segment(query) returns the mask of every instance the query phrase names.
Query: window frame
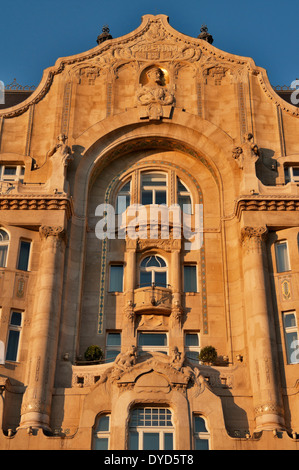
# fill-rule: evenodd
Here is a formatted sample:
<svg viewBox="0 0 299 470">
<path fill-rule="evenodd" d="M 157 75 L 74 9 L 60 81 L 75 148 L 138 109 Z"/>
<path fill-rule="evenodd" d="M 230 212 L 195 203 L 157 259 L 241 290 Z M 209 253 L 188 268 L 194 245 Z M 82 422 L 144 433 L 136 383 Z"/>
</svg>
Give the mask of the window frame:
<svg viewBox="0 0 299 470">
<path fill-rule="evenodd" d="M 15 309 L 11 309 L 10 315 L 10 319 L 8 328 L 7 337 L 5 356 L 5 361 L 8 362 L 12 362 L 14 363 L 19 362 L 20 351 L 21 337 L 22 330 L 23 324 L 23 313 L 25 312 Z M 16 332 L 18 333 L 17 346 L 15 356 L 15 359 L 7 358 L 9 348 L 9 344 L 12 337 L 11 334 L 12 332 Z M 20 325 L 14 324 L 12 322 L 12 317 L 14 313 L 20 314 L 21 318 L 21 320 Z"/>
<path fill-rule="evenodd" d="M 93 446 L 94 450 L 105 450 L 103 449 L 96 449 L 96 442 L 102 439 L 107 439 L 108 443 L 107 448 L 107 450 L 110 450 L 110 443 L 111 423 L 111 413 L 106 412 L 108 413 L 101 413 L 101 415 L 97 417 L 95 428 L 93 434 L 93 440 L 94 444 Z M 109 418 L 108 430 L 100 431 L 97 430 L 100 424 L 101 419 L 105 417 Z"/>
<path fill-rule="evenodd" d="M 3 182 L 19 182 L 17 181 L 23 182 L 24 178 L 25 170 L 25 165 L 23 164 L 14 164 L 7 163 L 0 165 L 0 181 Z M 15 175 L 5 175 L 5 168 L 13 168 L 17 169 Z"/>
<path fill-rule="evenodd" d="M 197 440 L 208 441 L 208 449 L 204 449 L 206 450 L 210 450 L 211 448 L 211 436 L 208 425 L 207 424 L 207 420 L 204 416 L 199 413 L 194 413 L 193 416 L 193 446 L 194 450 L 205 450 L 203 449 L 196 449 L 196 442 Z M 195 423 L 196 418 L 201 418 L 204 422 L 205 427 L 206 431 L 196 431 L 196 421 Z"/>
<path fill-rule="evenodd" d="M 148 170 L 146 171 L 141 171 L 140 176 L 140 203 L 145 206 L 150 205 L 167 205 L 169 204 L 168 200 L 169 178 L 168 172 L 163 171 L 159 170 L 154 170 L 150 171 Z M 143 179 L 145 175 L 157 175 L 157 176 L 161 175 L 165 176 L 165 185 L 161 186 L 152 184 L 144 184 Z M 148 204 L 143 204 L 143 191 L 151 191 L 152 195 L 152 202 Z M 162 187 L 165 194 L 165 203 L 156 202 L 157 197 L 157 193 L 159 190 L 162 191 Z"/>
<path fill-rule="evenodd" d="M 290 165 L 284 166 L 285 182 L 286 184 L 290 183 L 288 182 L 299 183 L 299 176 L 294 176 L 294 169 L 298 169 L 299 171 L 299 165 L 295 164 L 294 165 Z"/>
<path fill-rule="evenodd" d="M 287 311 L 283 311 L 282 314 L 282 320 L 284 335 L 284 341 L 286 356 L 287 363 L 288 365 L 292 365 L 299 364 L 299 353 L 297 348 L 297 353 L 290 346 L 287 339 L 287 335 L 290 334 L 295 333 L 297 338 L 298 339 L 292 340 L 292 345 L 293 341 L 297 341 L 297 345 L 299 348 L 299 338 L 298 323 L 297 319 L 296 310 L 291 310 Z M 294 315 L 295 322 L 295 326 L 286 326 L 286 317 L 289 315 Z M 298 358 L 296 361 L 292 361 L 292 356 L 293 354 L 297 354 Z"/>
<path fill-rule="evenodd" d="M 112 362 L 116 359 L 117 355 L 121 352 L 121 344 L 122 340 L 121 335 L 121 331 L 107 331 L 106 334 L 105 356 L 105 363 Z M 111 344 L 111 345 L 108 344 L 109 336 L 109 335 L 118 334 L 120 338 L 120 343 L 119 345 L 115 345 Z M 117 353 L 114 358 L 110 357 L 108 361 L 107 359 L 107 352 L 113 352 L 113 351 L 117 352 Z"/>
<path fill-rule="evenodd" d="M 26 272 L 30 271 L 31 254 L 32 242 L 31 240 L 21 238 L 19 241 L 18 257 L 17 258 L 16 269 L 22 271 Z M 27 263 L 26 269 L 20 267 L 21 255 L 21 251 L 22 243 L 30 245 L 29 246 L 29 247 Z"/>
<path fill-rule="evenodd" d="M 138 331 L 137 334 L 137 350 L 138 354 L 146 353 L 157 352 L 165 354 L 165 353 L 168 354 L 169 348 L 169 335 L 167 331 L 157 331 L 146 330 L 142 331 Z M 152 345 L 140 345 L 140 336 L 143 335 L 165 335 L 166 341 L 166 346 Z"/>
<path fill-rule="evenodd" d="M 188 357 L 188 352 L 194 352 L 198 353 L 198 357 L 201 349 L 200 344 L 200 332 L 198 331 L 185 331 L 184 334 L 184 347 L 185 355 L 186 357 L 189 361 L 198 363 L 199 361 L 199 356 L 198 359 L 195 359 L 191 357 Z M 196 335 L 198 340 L 198 344 L 197 346 L 191 345 L 191 346 L 186 344 L 187 335 Z"/>
<path fill-rule="evenodd" d="M 193 199 L 192 194 L 186 183 L 177 175 L 176 176 L 176 202 L 180 207 L 181 210 L 183 214 L 191 215 L 194 213 L 193 206 Z M 188 196 L 190 198 L 190 202 L 191 212 L 184 212 L 183 208 L 179 202 L 179 196 L 184 196 L 184 197 Z M 185 191 L 179 190 L 179 183 L 180 183 L 184 186 L 186 190 Z"/>
<path fill-rule="evenodd" d="M 0 246 L 5 248 L 5 260 L 2 266 L 0 266 L 0 268 L 7 268 L 8 254 L 10 243 L 10 236 L 7 230 L 2 227 L 0 227 L 0 233 L 3 232 L 7 235 L 8 239 L 4 240 L 0 240 Z M 1 235 L 2 237 L 2 234 Z"/>
<path fill-rule="evenodd" d="M 124 181 L 117 192 L 115 202 L 115 213 L 118 217 L 125 213 L 126 209 L 131 205 L 132 201 L 132 177 L 130 177 L 130 178 Z M 121 211 L 119 211 L 118 201 L 118 197 L 125 197 L 126 199 L 126 206 L 125 210 Z M 128 191 L 123 191 L 123 189 L 128 183 L 130 185 Z M 127 204 L 127 197 L 129 197 L 129 204 Z"/>
<path fill-rule="evenodd" d="M 164 257 L 159 254 L 148 254 L 144 256 L 143 256 L 139 264 L 139 284 L 140 288 L 144 288 L 153 286 L 158 287 L 167 288 L 168 284 L 168 266 L 167 262 L 164 258 Z M 141 265 L 146 258 L 153 258 L 151 257 L 157 258 L 161 258 L 165 264 L 166 265 L 161 267 L 153 266 L 145 267 L 141 266 Z M 156 273 L 165 273 L 165 286 L 161 286 L 157 285 L 156 280 Z M 147 272 L 151 273 L 151 280 L 150 284 L 142 284 L 141 281 L 141 273 L 149 273 Z"/>
<path fill-rule="evenodd" d="M 290 257 L 289 252 L 288 240 L 280 240 L 275 242 L 275 248 L 274 246 L 275 252 L 276 269 L 277 273 L 279 273 L 287 272 L 291 271 Z M 288 269 L 281 269 L 278 252 L 278 246 L 283 246 L 281 245 L 285 245 L 286 247 L 287 265 Z"/>
<path fill-rule="evenodd" d="M 114 262 L 109 265 L 109 293 L 123 293 L 124 291 L 124 263 L 120 263 Z M 121 284 L 122 282 L 121 290 L 112 290 L 111 282 L 112 278 L 112 268 L 116 268 L 114 267 L 121 267 L 122 269 L 122 275 Z"/>
<path fill-rule="evenodd" d="M 149 406 L 137 407 L 133 408 L 130 413 L 130 418 L 128 428 L 128 450 L 143 450 L 144 444 L 144 435 L 152 433 L 158 434 L 159 438 L 159 451 L 170 450 L 175 450 L 175 427 L 173 423 L 173 414 L 172 410 L 168 407 L 162 407 L 153 405 Z M 133 425 L 131 424 L 132 414 L 138 410 L 143 410 L 145 416 L 146 412 L 150 410 L 151 417 L 145 420 L 152 423 L 157 421 L 157 425 L 150 424 L 146 425 L 139 424 Z M 159 424 L 159 418 L 160 410 L 165 410 L 165 417 L 169 411 L 172 425 L 171 426 Z M 130 438 L 132 433 L 138 433 L 138 449 L 132 449 L 130 445 Z M 165 449 L 165 434 L 172 434 L 172 449 Z M 153 411 L 157 411 L 158 418 L 153 421 Z M 165 422 L 169 420 L 166 418 Z"/>
<path fill-rule="evenodd" d="M 196 263 L 187 263 L 183 265 L 183 292 L 186 293 L 198 293 L 198 267 Z M 195 282 L 196 286 L 195 289 L 197 290 L 186 290 L 185 281 L 186 283 L 185 268 L 189 268 L 187 267 L 194 267 L 195 269 Z"/>
</svg>

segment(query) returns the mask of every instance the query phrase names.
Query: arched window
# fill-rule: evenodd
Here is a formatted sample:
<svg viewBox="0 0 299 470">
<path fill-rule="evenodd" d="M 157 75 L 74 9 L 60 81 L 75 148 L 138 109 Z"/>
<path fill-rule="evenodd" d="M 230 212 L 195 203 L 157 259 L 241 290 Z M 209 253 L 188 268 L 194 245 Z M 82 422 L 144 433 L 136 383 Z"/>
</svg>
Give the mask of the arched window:
<svg viewBox="0 0 299 470">
<path fill-rule="evenodd" d="M 121 214 L 130 206 L 131 202 L 131 180 L 129 180 L 121 187 L 117 195 L 116 206 L 116 214 Z"/>
<path fill-rule="evenodd" d="M 9 242 L 9 236 L 7 232 L 5 230 L 1 229 L 0 230 L 0 267 L 6 267 L 7 257 L 8 248 Z"/>
<path fill-rule="evenodd" d="M 153 285 L 161 287 L 167 287 L 167 266 L 165 261 L 161 257 L 154 255 L 143 258 L 140 264 L 140 287 L 152 286 Z"/>
<path fill-rule="evenodd" d="M 177 177 L 177 203 L 180 207 L 182 211 L 183 212 L 187 214 L 192 214 L 192 205 L 191 194 L 186 185 L 182 182 L 180 178 Z"/>
<path fill-rule="evenodd" d="M 129 425 L 129 450 L 173 450 L 173 440 L 174 428 L 172 420 L 172 412 L 168 408 L 152 407 L 140 407 L 132 410 Z"/>
<path fill-rule="evenodd" d="M 110 432 L 110 415 L 108 414 L 102 414 L 99 418 L 97 422 L 96 427 L 94 431 L 94 449 L 97 450 L 108 450 L 109 448 Z"/>
<path fill-rule="evenodd" d="M 20 339 L 22 324 L 22 313 L 14 310 L 11 314 L 9 327 L 8 340 L 6 354 L 6 361 L 16 362 L 18 358 Z"/>
<path fill-rule="evenodd" d="M 201 416 L 199 415 L 195 415 L 194 418 L 194 449 L 197 450 L 209 450 L 210 448 L 210 434 L 207 428 L 205 419 Z"/>
</svg>

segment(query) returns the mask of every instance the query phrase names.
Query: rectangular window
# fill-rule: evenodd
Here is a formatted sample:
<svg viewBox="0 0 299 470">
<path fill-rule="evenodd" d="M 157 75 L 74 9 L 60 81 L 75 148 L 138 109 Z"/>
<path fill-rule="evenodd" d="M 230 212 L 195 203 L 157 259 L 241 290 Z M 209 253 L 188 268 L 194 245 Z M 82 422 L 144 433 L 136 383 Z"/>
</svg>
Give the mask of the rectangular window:
<svg viewBox="0 0 299 470">
<path fill-rule="evenodd" d="M 26 241 L 21 241 L 20 244 L 19 256 L 18 258 L 17 269 L 26 271 L 28 270 L 29 262 L 30 251 L 31 243 Z"/>
<path fill-rule="evenodd" d="M 184 268 L 184 292 L 197 292 L 197 267 L 194 265 L 185 265 Z"/>
<path fill-rule="evenodd" d="M 299 348 L 298 333 L 298 329 L 296 317 L 296 311 L 290 312 L 284 312 L 283 314 L 284 332 L 286 349 L 287 357 L 288 364 L 295 364 L 299 363 Z"/>
<path fill-rule="evenodd" d="M 185 350 L 186 358 L 192 361 L 194 361 L 198 362 L 199 360 L 200 343 L 199 342 L 199 333 L 193 333 L 189 332 L 191 333 L 185 333 Z"/>
<path fill-rule="evenodd" d="M 290 166 L 284 168 L 285 176 L 285 183 L 294 182 L 298 183 L 299 181 L 299 166 Z"/>
<path fill-rule="evenodd" d="M 106 343 L 106 362 L 113 362 L 117 356 L 121 351 L 121 333 L 119 332 L 110 332 L 107 334 Z"/>
<path fill-rule="evenodd" d="M 159 352 L 167 354 L 168 350 L 168 338 L 166 333 L 141 332 L 138 336 L 138 347 L 139 351 L 150 352 Z"/>
<path fill-rule="evenodd" d="M 9 327 L 8 338 L 6 354 L 6 360 L 15 362 L 17 361 L 20 338 L 22 321 L 22 316 L 21 312 L 17 312 L 13 311 L 11 314 L 10 323 Z"/>
<path fill-rule="evenodd" d="M 8 245 L 0 245 L 0 267 L 6 267 L 7 253 L 8 249 Z"/>
<path fill-rule="evenodd" d="M 157 204 L 167 204 L 167 181 L 166 174 L 161 173 L 144 173 L 142 176 L 141 183 L 142 187 L 141 194 L 141 201 L 142 205 Z"/>
<path fill-rule="evenodd" d="M 25 171 L 25 167 L 22 165 L 4 165 L 0 166 L 0 180 L 3 181 L 11 182 L 16 181 L 23 181 Z"/>
<path fill-rule="evenodd" d="M 111 265 L 110 268 L 110 287 L 109 291 L 112 292 L 123 292 L 123 265 Z"/>
<path fill-rule="evenodd" d="M 288 250 L 288 246 L 287 241 L 280 241 L 275 244 L 276 261 L 277 271 L 278 272 L 282 272 L 289 271 L 290 269 L 289 255 Z"/>
</svg>

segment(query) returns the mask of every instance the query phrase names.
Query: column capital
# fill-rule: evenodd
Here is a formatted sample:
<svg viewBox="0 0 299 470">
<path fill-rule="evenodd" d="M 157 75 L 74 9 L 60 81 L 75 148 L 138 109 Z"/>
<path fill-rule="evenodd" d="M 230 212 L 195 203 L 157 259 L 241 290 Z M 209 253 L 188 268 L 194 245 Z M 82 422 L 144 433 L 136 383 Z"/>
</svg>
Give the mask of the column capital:
<svg viewBox="0 0 299 470">
<path fill-rule="evenodd" d="M 250 226 L 246 226 L 241 229 L 241 245 L 251 251 L 252 250 L 257 249 L 261 246 L 262 242 L 266 240 L 268 234 L 268 230 L 266 226 L 262 226 L 254 227 Z"/>
<path fill-rule="evenodd" d="M 66 237 L 66 233 L 65 229 L 61 226 L 48 226 L 44 225 L 39 228 L 39 230 L 40 236 L 43 241 L 49 237 L 54 237 L 57 239 L 65 241 Z"/>
</svg>

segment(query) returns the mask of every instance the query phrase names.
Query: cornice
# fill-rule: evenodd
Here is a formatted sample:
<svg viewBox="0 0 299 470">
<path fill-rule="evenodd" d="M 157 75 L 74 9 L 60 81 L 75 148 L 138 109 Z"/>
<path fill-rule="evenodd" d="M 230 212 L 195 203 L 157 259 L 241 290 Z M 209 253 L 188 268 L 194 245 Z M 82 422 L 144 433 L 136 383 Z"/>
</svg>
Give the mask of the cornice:
<svg viewBox="0 0 299 470">
<path fill-rule="evenodd" d="M 234 216 L 238 216 L 239 220 L 243 211 L 285 211 L 289 212 L 291 211 L 295 211 L 299 212 L 299 197 L 295 197 L 291 195 L 279 196 L 266 195 L 262 195 L 254 198 L 244 196 L 236 201 Z"/>
<path fill-rule="evenodd" d="M 0 196 L 0 211 L 3 210 L 63 210 L 66 212 L 67 218 L 70 218 L 73 213 L 73 204 L 71 198 L 63 197 L 49 197 L 42 195 L 24 195 L 18 196 L 14 195 L 10 196 L 4 195 L 6 196 Z"/>
</svg>

